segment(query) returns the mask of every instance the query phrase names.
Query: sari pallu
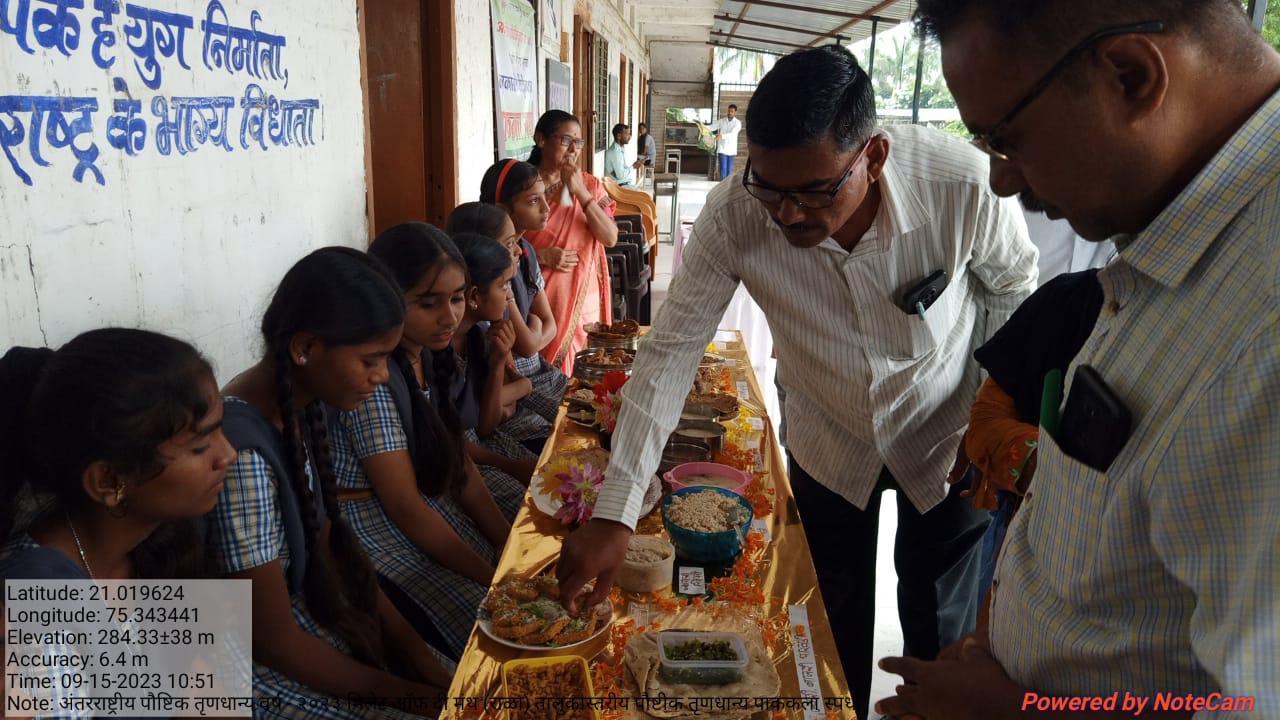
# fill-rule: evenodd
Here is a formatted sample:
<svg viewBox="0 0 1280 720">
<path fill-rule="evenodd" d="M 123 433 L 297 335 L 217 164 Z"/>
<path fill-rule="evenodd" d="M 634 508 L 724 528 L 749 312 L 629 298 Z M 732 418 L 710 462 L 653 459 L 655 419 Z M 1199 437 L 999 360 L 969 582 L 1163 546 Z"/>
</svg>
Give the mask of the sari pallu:
<svg viewBox="0 0 1280 720">
<path fill-rule="evenodd" d="M 594 238 L 588 226 L 584 209 L 575 199 L 570 205 L 561 205 L 557 197 L 549 201 L 550 215 L 545 229 L 526 232 L 525 237 L 538 251 L 555 247 L 578 252 L 578 264 L 568 272 L 542 267 L 546 292 L 557 326 L 556 336 L 542 351 L 543 357 L 564 372 L 566 376 L 572 376 L 574 354 L 587 346 L 584 325 L 594 322 L 611 322 L 612 315 L 610 279 L 604 246 Z M 608 198 L 602 183 L 592 175 L 582 172 L 582 180 L 596 202 Z M 611 218 L 614 213 L 615 204 L 610 199 L 604 210 Z"/>
</svg>

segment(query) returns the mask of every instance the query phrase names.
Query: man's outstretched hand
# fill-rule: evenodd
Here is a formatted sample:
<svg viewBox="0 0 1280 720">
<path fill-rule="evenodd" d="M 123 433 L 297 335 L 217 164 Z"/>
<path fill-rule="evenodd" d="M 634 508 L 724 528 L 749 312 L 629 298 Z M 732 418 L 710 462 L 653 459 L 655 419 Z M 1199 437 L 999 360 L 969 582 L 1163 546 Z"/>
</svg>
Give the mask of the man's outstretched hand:
<svg viewBox="0 0 1280 720">
<path fill-rule="evenodd" d="M 576 613 L 580 593 L 588 581 L 595 579 L 595 584 L 587 603 L 588 608 L 608 597 L 616 573 L 624 558 L 632 530 L 622 523 L 600 519 L 592 519 L 584 526 L 570 533 L 563 543 L 560 557 L 556 567 L 561 603 L 571 613 Z"/>
</svg>

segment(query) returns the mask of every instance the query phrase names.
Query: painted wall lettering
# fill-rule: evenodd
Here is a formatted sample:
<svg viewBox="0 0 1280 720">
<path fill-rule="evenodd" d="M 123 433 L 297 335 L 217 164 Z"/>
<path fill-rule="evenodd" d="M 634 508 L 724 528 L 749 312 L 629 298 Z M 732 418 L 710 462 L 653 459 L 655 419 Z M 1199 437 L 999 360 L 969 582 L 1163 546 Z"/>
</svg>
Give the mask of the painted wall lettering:
<svg viewBox="0 0 1280 720">
<path fill-rule="evenodd" d="M 101 152 L 120 152 L 130 158 L 153 152 L 161 156 L 184 156 L 202 150 L 227 153 L 313 146 L 323 140 L 323 129 L 317 132 L 316 115 L 323 110 L 318 98 L 290 98 L 277 93 L 288 88 L 290 73 L 284 58 L 288 38 L 270 31 L 258 9 L 250 10 L 244 23 L 230 16 L 222 0 L 210 0 L 199 15 L 118 0 L 77 0 L 0 0 L 0 43 L 10 42 L 27 55 L 46 51 L 55 63 L 76 61 L 78 55 L 86 56 L 98 68 L 112 73 L 103 97 L 0 92 L 0 149 L 14 178 L 33 187 L 43 172 L 55 170 L 57 152 L 70 155 L 72 178 L 106 186 L 112 163 L 100 163 Z M 189 73 L 196 78 L 239 75 L 250 79 L 236 95 L 165 94 L 162 87 L 177 73 Z M 193 67 L 188 58 L 201 60 Z"/>
</svg>

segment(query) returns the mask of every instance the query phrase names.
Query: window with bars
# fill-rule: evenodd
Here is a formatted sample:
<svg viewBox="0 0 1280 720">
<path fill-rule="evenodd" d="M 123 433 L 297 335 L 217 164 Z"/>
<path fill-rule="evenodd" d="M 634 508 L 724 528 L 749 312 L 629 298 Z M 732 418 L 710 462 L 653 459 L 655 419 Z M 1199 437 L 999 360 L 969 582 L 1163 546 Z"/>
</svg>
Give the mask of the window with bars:
<svg viewBox="0 0 1280 720">
<path fill-rule="evenodd" d="M 594 151 L 604 151 L 611 137 L 609 131 L 609 106 L 610 102 L 609 79 L 609 43 L 597 34 L 594 43 L 593 69 L 594 73 L 593 84 L 593 108 L 594 116 L 593 121 Z"/>
</svg>

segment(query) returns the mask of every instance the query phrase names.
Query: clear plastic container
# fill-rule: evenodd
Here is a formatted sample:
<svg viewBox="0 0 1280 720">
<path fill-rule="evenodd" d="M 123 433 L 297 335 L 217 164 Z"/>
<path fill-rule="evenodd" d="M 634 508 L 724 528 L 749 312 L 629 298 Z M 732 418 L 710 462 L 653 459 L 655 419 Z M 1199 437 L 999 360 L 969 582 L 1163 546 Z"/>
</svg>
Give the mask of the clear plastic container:
<svg viewBox="0 0 1280 720">
<path fill-rule="evenodd" d="M 661 631 L 658 636 L 660 673 L 663 680 L 674 683 L 709 685 L 737 682 L 743 678 L 748 662 L 748 655 L 742 638 L 739 634 L 731 632 L 697 631 Z M 736 660 L 674 660 L 669 657 L 668 651 L 689 643 L 727 643 Z"/>
</svg>

